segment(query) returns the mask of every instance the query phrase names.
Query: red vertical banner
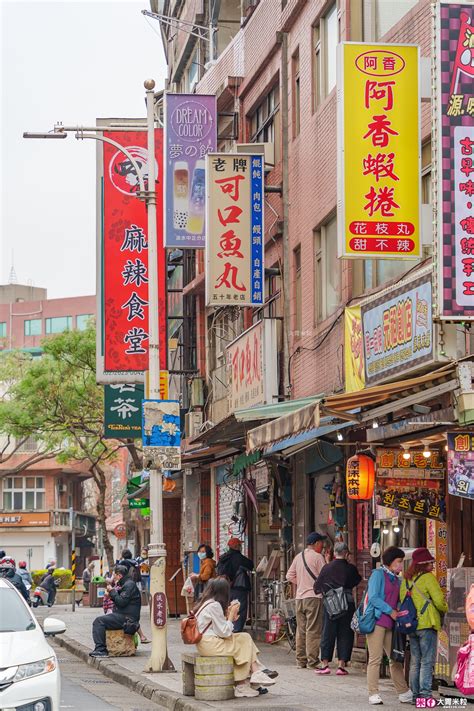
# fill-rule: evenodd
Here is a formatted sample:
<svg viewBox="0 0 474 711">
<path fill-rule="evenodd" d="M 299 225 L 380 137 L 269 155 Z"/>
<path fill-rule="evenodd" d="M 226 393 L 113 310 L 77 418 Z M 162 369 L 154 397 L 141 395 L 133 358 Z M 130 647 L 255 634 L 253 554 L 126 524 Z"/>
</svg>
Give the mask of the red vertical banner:
<svg viewBox="0 0 474 711">
<path fill-rule="evenodd" d="M 103 157 L 104 188 L 103 197 L 103 311 L 104 363 L 106 372 L 142 372 L 148 369 L 149 325 L 148 269 L 148 235 L 147 212 L 145 203 L 137 197 L 140 187 L 136 170 L 127 156 L 114 146 L 104 142 Z M 167 336 L 166 319 L 166 262 L 163 242 L 163 129 L 155 129 L 155 144 L 158 247 L 160 369 L 166 369 Z M 104 132 L 104 136 L 112 139 L 124 147 L 129 152 L 143 172 L 147 190 L 147 170 L 148 156 L 146 131 Z"/>
</svg>

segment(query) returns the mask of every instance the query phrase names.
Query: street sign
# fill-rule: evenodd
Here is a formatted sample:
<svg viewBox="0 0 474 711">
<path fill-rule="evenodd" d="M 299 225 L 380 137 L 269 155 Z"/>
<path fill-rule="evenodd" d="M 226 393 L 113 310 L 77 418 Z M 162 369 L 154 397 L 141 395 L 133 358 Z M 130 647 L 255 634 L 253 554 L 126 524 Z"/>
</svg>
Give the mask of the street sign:
<svg viewBox="0 0 474 711">
<path fill-rule="evenodd" d="M 150 502 L 149 499 L 141 498 L 137 498 L 139 499 L 133 499 L 129 500 L 129 509 L 141 509 L 149 507 Z"/>
<path fill-rule="evenodd" d="M 145 459 L 152 459 L 154 463 L 162 469 L 175 470 L 181 469 L 181 460 L 180 447 L 181 441 L 180 418 L 180 410 L 179 401 L 171 400 L 147 400 L 143 400 L 143 425 L 142 434 L 143 452 Z"/>
<path fill-rule="evenodd" d="M 144 396 L 144 386 L 133 384 L 123 384 L 119 385 L 104 385 L 104 434 L 105 438 L 139 438 L 141 435 L 141 415 L 142 403 Z"/>
</svg>

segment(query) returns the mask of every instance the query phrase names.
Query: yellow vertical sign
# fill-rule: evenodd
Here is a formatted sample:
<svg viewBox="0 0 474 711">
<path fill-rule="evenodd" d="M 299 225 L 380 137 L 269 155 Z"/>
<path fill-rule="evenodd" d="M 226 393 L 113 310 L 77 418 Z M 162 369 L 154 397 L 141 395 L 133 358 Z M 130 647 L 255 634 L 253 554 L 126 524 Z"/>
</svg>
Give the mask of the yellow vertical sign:
<svg viewBox="0 0 474 711">
<path fill-rule="evenodd" d="M 361 310 L 360 306 L 353 306 L 345 309 L 344 318 L 344 358 L 345 380 L 345 388 L 346 392 L 352 392 L 364 389 L 365 385 L 365 370 Z"/>
<path fill-rule="evenodd" d="M 343 43 L 339 49 L 339 87 L 338 142 L 339 164 L 338 186 L 339 192 L 338 206 L 339 256 L 380 258 L 415 259 L 421 257 L 420 212 L 420 111 L 419 88 L 419 49 L 413 45 L 394 45 Z"/>
</svg>

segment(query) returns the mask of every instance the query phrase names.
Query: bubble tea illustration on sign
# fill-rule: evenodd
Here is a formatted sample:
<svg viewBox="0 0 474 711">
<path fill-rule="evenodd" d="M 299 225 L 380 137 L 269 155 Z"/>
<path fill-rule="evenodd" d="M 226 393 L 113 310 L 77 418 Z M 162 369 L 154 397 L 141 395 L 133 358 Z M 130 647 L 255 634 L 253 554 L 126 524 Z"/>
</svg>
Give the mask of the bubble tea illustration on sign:
<svg viewBox="0 0 474 711">
<path fill-rule="evenodd" d="M 167 94 L 165 115 L 166 131 L 166 226 L 165 243 L 167 247 L 204 247 L 206 182 L 205 177 L 205 155 L 216 150 L 216 103 L 215 96 L 178 94 Z"/>
</svg>

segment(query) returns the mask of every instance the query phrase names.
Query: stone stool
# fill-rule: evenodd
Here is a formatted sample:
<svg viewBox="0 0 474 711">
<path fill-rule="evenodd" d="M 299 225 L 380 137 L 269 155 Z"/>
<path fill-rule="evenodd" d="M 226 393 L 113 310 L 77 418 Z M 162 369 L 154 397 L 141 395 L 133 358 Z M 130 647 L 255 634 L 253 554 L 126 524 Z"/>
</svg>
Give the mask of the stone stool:
<svg viewBox="0 0 474 711">
<path fill-rule="evenodd" d="M 183 672 L 183 695 L 188 696 L 194 695 L 197 700 L 210 701 L 220 701 L 234 698 L 234 687 L 233 658 L 229 656 L 201 656 L 197 653 L 185 653 L 181 655 Z"/>
<path fill-rule="evenodd" d="M 109 656 L 114 657 L 134 656 L 136 653 L 136 649 L 133 636 L 125 634 L 123 630 L 106 630 L 106 644 Z"/>
</svg>

